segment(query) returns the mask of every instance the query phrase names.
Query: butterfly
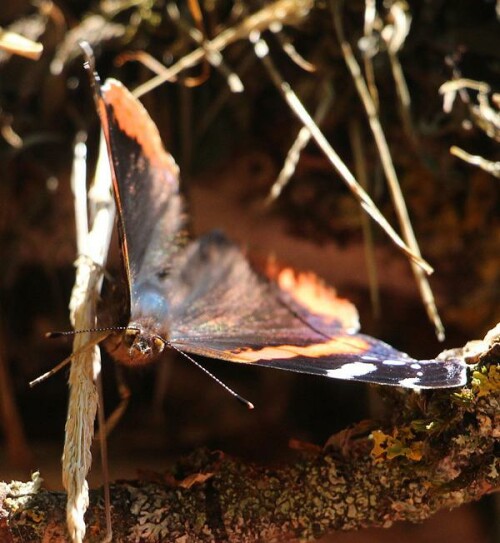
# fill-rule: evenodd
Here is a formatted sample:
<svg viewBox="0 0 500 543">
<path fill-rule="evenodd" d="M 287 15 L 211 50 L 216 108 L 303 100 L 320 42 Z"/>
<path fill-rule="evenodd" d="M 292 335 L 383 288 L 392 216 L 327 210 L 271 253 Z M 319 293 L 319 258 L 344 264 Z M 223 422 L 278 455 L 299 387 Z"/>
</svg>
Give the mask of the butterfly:
<svg viewBox="0 0 500 543">
<path fill-rule="evenodd" d="M 179 184 L 179 167 L 163 145 L 157 128 L 142 104 L 117 80 L 108 79 L 103 86 L 95 72 L 92 79 L 97 108 L 107 144 L 111 167 L 121 254 L 126 284 L 124 331 L 112 335 L 108 342 L 108 349 L 117 361 L 132 366 L 153 362 L 168 347 L 185 353 L 229 361 L 347 380 L 420 389 L 458 387 L 466 383 L 466 364 L 459 358 L 416 360 L 379 340 L 360 333 L 357 312 L 352 304 L 335 296 L 332 290 L 314 280 L 306 282 L 291 272 L 280 273 L 276 282 L 255 271 L 239 247 L 217 230 L 193 240 L 188 233 L 188 217 Z M 314 293 L 308 297 L 304 295 L 308 290 Z"/>
</svg>

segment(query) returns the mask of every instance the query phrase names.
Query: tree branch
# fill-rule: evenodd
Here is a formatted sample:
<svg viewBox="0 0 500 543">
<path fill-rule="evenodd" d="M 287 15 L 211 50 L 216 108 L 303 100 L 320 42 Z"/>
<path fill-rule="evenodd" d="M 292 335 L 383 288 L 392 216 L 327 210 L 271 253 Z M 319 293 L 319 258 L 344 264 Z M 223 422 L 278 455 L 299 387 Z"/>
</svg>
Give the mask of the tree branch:
<svg viewBox="0 0 500 543">
<path fill-rule="evenodd" d="M 397 520 L 422 521 L 441 509 L 455 507 L 491 492 L 500 487 L 500 459 L 497 452 L 500 442 L 500 325 L 481 342 L 473 342 L 460 351 L 472 363 L 469 384 L 461 390 L 426 391 L 421 393 L 400 389 L 382 389 L 389 405 L 390 420 L 382 424 L 367 420 L 330 438 L 324 448 L 301 445 L 293 462 L 275 467 L 258 465 L 231 458 L 220 452 L 198 451 L 182 461 L 168 475 L 150 474 L 141 480 L 120 482 L 112 486 L 114 540 L 150 542 L 240 542 L 312 540 L 328 532 L 372 526 L 387 527 Z M 0 483 L 0 540 L 12 542 L 49 540 L 55 542 L 66 540 L 64 521 L 65 495 L 38 489 L 41 481 L 36 473 L 31 483 Z M 91 502 L 86 520 L 88 526 L 86 542 L 98 541 L 104 529 L 104 515 L 101 489 L 91 492 Z"/>
</svg>

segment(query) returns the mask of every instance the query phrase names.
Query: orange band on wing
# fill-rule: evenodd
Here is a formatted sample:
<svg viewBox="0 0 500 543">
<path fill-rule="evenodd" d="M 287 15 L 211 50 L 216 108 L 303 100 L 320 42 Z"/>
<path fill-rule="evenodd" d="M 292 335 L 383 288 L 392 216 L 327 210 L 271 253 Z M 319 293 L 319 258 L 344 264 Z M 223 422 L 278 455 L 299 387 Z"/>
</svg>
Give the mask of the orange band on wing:
<svg viewBox="0 0 500 543">
<path fill-rule="evenodd" d="M 116 120 L 121 130 L 131 138 L 137 141 L 142 151 L 151 164 L 159 168 L 163 168 L 172 173 L 175 179 L 179 176 L 178 167 L 173 158 L 165 149 L 163 145 L 157 128 L 140 102 L 132 96 L 130 92 L 119 82 L 112 79 L 108 79 L 102 88 L 104 101 L 113 107 L 113 111 Z"/>
<path fill-rule="evenodd" d="M 347 340 L 343 338 L 332 339 L 323 343 L 314 344 L 302 347 L 300 346 L 289 345 L 271 346 L 256 350 L 248 349 L 243 349 L 231 352 L 235 357 L 243 362 L 256 362 L 260 360 L 264 360 L 287 359 L 297 357 L 319 358 L 334 355 L 353 355 L 366 353 L 370 348 L 369 343 L 360 337 L 349 336 Z"/>
<path fill-rule="evenodd" d="M 279 273 L 276 278 L 278 284 L 280 288 L 292 296 L 294 300 L 313 314 L 333 320 L 338 320 L 344 329 L 359 329 L 359 324 L 358 313 L 355 307 L 349 300 L 338 297 L 335 289 L 327 285 L 315 274 L 311 272 L 297 272 L 290 268 L 284 268 Z"/>
</svg>

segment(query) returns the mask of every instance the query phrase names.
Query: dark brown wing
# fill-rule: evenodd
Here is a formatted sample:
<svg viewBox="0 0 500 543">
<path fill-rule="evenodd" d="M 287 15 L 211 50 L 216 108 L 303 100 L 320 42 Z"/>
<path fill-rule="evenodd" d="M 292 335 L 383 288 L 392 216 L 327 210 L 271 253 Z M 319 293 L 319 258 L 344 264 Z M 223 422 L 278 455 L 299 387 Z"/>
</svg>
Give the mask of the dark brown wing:
<svg viewBox="0 0 500 543">
<path fill-rule="evenodd" d="M 177 349 L 214 358 L 342 379 L 415 388 L 443 388 L 464 385 L 466 377 L 465 364 L 460 360 L 441 360 L 418 361 L 375 338 L 347 331 L 342 314 L 335 318 L 315 313 L 301 306 L 275 286 L 255 273 L 240 250 L 221 235 L 213 233 L 193 243 L 188 249 L 181 265 L 169 280 L 167 295 L 171 317 L 170 341 Z"/>
<path fill-rule="evenodd" d="M 304 307 L 285 292 L 256 274 L 238 248 L 218 234 L 211 234 L 186 246 L 184 203 L 179 193 L 178 169 L 173 159 L 163 148 L 157 129 L 142 105 L 117 81 L 109 79 L 101 89 L 96 81 L 97 102 L 111 158 L 123 263 L 127 274 L 130 303 L 130 318 L 141 333 L 137 340 L 141 360 L 150 360 L 149 343 L 154 344 L 160 335 L 181 350 L 236 362 L 261 365 L 330 377 L 420 388 L 436 388 L 458 386 L 465 382 L 465 366 L 461 360 L 437 361 L 417 361 L 373 338 L 357 334 L 357 317 L 352 309 L 344 314 L 345 305 L 338 304 L 339 311 L 326 315 L 319 313 L 312 307 Z"/>
<path fill-rule="evenodd" d="M 117 205 L 119 231 L 123 262 L 127 275 L 132 317 L 143 283 L 160 280 L 169 273 L 177 255 L 187 240 L 186 227 L 187 222 L 183 199 L 179 192 L 179 171 L 174 159 L 163 147 L 157 128 L 142 105 L 119 81 L 109 78 L 101 88 L 96 81 L 98 107 L 111 161 L 115 198 Z"/>
</svg>

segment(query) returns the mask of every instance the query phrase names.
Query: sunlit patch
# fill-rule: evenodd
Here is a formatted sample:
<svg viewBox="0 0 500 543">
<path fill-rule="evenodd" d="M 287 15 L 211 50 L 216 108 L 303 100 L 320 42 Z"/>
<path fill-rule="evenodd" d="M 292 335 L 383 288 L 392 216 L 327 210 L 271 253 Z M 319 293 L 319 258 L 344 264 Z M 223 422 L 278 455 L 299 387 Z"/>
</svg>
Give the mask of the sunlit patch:
<svg viewBox="0 0 500 543">
<path fill-rule="evenodd" d="M 399 381 L 398 384 L 399 386 L 409 388 L 420 388 L 421 383 L 421 379 L 418 377 L 414 377 L 416 378 L 406 378 Z"/>
<path fill-rule="evenodd" d="M 353 362 L 351 363 L 347 363 L 336 369 L 327 370 L 326 374 L 328 377 L 349 380 L 361 376 L 368 374 L 377 370 L 377 366 L 374 364 L 359 362 Z"/>
<path fill-rule="evenodd" d="M 277 274 L 276 280 L 280 288 L 292 296 L 294 300 L 315 315 L 338 321 L 344 329 L 351 331 L 357 331 L 359 328 L 359 320 L 358 313 L 354 305 L 348 300 L 337 296 L 336 290 L 324 283 L 318 276 L 311 272 L 297 272 L 290 268 L 285 268 Z"/>
<path fill-rule="evenodd" d="M 246 362 L 256 362 L 260 360 L 266 360 L 287 359 L 297 357 L 319 358 L 337 355 L 362 355 L 370 347 L 366 340 L 356 337 L 349 337 L 348 340 L 344 338 L 334 338 L 326 342 L 303 346 L 289 345 L 271 346 L 256 350 L 250 349 L 243 349 L 236 351 L 232 351 L 236 359 Z M 311 360 L 312 364 L 315 361 Z M 368 364 L 359 363 L 363 365 Z"/>
<path fill-rule="evenodd" d="M 396 366 L 403 366 L 407 364 L 407 362 L 405 361 L 399 360 L 395 360 L 387 359 L 383 361 L 384 366 L 385 365 Z"/>
</svg>

